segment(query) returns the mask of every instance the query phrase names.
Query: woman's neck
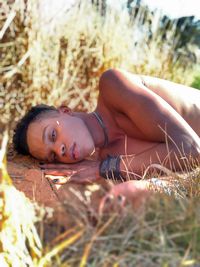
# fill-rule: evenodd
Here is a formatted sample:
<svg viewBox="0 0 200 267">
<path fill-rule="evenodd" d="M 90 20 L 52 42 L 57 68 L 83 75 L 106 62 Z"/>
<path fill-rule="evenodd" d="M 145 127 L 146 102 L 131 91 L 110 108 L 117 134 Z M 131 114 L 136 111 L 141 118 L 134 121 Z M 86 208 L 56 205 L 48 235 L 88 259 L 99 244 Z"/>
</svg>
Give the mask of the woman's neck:
<svg viewBox="0 0 200 267">
<path fill-rule="evenodd" d="M 94 141 L 95 147 L 99 147 L 100 148 L 104 146 L 105 142 L 105 135 L 104 130 L 102 126 L 95 115 L 94 116 L 93 112 L 91 113 L 77 112 L 73 112 L 74 115 L 82 119 L 86 125 Z"/>
</svg>

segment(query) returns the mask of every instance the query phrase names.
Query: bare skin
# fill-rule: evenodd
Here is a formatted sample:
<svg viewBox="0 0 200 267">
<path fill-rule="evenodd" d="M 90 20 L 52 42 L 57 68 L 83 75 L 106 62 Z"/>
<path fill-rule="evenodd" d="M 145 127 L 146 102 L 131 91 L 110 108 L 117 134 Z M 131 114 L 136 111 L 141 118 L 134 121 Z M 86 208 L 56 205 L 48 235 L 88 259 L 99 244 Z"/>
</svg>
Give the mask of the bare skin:
<svg viewBox="0 0 200 267">
<path fill-rule="evenodd" d="M 191 160 L 200 161 L 200 92 L 199 90 L 156 78 L 145 76 L 134 75 L 124 71 L 115 69 L 106 71 L 100 78 L 99 89 L 99 96 L 96 110 L 101 116 L 106 127 L 110 144 L 105 148 L 101 148 L 104 141 L 104 134 L 102 129 L 95 117 L 92 113 L 79 113 L 73 112 L 66 108 L 61 108 L 58 113 L 53 116 L 46 115 L 38 121 L 31 123 L 28 129 L 27 138 L 29 148 L 32 155 L 37 158 L 53 162 L 54 160 L 65 163 L 73 163 L 78 162 L 90 156 L 94 152 L 95 148 L 99 148 L 99 160 L 93 162 L 85 160 L 79 163 L 71 165 L 65 164 L 47 164 L 42 166 L 47 174 L 71 176 L 72 181 L 82 182 L 95 181 L 101 178 L 98 172 L 100 160 L 105 158 L 107 154 L 114 155 L 130 155 L 124 156 L 120 166 L 121 171 L 126 177 L 128 169 L 132 179 L 136 179 L 141 178 L 146 168 L 153 163 L 158 163 L 172 170 L 184 170 L 186 166 Z M 121 194 L 125 195 L 125 188 L 127 188 L 127 198 L 130 190 L 130 182 L 126 182 L 123 186 L 116 185 L 116 194 Z M 146 193 L 148 190 L 148 182 L 144 181 L 138 185 L 141 192 Z M 131 181 L 131 187 L 137 187 L 137 181 Z M 48 131 L 43 135 L 45 127 Z"/>
</svg>

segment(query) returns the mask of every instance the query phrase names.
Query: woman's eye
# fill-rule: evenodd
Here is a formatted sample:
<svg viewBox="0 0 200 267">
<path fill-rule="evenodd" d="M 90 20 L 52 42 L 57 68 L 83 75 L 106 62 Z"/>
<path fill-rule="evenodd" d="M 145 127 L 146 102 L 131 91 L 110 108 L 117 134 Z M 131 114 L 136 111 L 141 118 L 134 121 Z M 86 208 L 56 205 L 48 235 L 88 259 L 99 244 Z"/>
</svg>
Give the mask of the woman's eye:
<svg viewBox="0 0 200 267">
<path fill-rule="evenodd" d="M 52 132 L 52 137 L 51 135 L 52 141 L 53 142 L 55 142 L 56 138 L 56 131 L 54 129 Z"/>
</svg>

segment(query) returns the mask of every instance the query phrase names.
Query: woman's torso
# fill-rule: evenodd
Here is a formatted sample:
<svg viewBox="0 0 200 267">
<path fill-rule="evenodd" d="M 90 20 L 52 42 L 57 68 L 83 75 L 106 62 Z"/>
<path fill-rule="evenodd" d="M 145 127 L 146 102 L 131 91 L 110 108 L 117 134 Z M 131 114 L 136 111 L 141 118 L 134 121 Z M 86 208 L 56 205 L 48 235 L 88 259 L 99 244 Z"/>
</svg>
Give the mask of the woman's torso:
<svg viewBox="0 0 200 267">
<path fill-rule="evenodd" d="M 145 136 L 131 120 L 127 115 L 122 113 L 118 111 L 107 107 L 102 98 L 99 97 L 97 108 L 97 110 L 101 115 L 106 126 L 108 132 L 109 138 L 110 143 L 108 147 L 100 150 L 100 157 L 104 157 L 108 154 L 137 154 L 148 149 L 157 144 L 154 142 L 148 141 L 147 137 Z M 173 107 L 187 122 L 196 133 L 200 136 L 200 91 L 196 89 L 187 87 L 182 85 L 176 87 L 176 90 L 171 90 L 170 86 L 167 86 L 170 82 L 166 81 L 166 86 L 165 86 L 161 88 L 155 84 L 152 84 L 149 77 L 147 79 L 144 75 L 143 79 L 147 87 L 161 97 Z M 131 152 L 129 149 L 129 143 L 133 143 L 133 141 L 135 146 L 131 145 Z"/>
</svg>

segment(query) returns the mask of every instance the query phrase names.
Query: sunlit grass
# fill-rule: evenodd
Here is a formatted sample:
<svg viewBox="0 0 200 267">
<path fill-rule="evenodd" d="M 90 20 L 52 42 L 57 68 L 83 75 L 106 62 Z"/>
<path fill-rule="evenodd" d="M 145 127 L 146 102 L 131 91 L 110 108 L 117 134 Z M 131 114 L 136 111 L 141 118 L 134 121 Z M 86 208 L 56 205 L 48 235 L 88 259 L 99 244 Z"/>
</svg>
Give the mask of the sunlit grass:
<svg viewBox="0 0 200 267">
<path fill-rule="evenodd" d="M 98 92 L 98 83 L 101 73 L 108 68 L 115 67 L 124 68 L 135 73 L 151 75 L 190 85 L 195 75 L 196 64 L 185 64 L 184 56 L 178 55 L 174 48 L 179 36 L 175 35 L 176 25 L 170 24 L 165 33 L 167 39 L 163 39 L 163 33 L 159 26 L 162 18 L 159 14 L 155 15 L 149 14 L 141 7 L 134 20 L 130 20 L 127 10 L 117 11 L 113 8 L 107 11 L 105 17 L 101 17 L 89 1 L 80 1 L 80 5 L 76 5 L 70 10 L 64 11 L 60 20 L 42 19 L 38 10 L 39 1 L 28 0 L 26 4 L 21 0 L 9 5 L 5 3 L 2 7 L 5 12 L 0 21 L 0 27 L 7 25 L 2 35 L 0 50 L 2 56 L 0 62 L 1 92 L 7 92 L 2 97 L 1 121 L 5 123 L 10 123 L 12 127 L 31 105 L 43 102 L 54 105 L 59 105 L 63 102 L 73 108 L 81 110 L 90 111 L 94 109 Z M 151 21 L 152 27 L 152 37 L 149 38 L 149 27 Z"/>
<path fill-rule="evenodd" d="M 42 245 L 40 240 L 36 229 L 34 224 L 37 220 L 36 212 L 34 206 L 30 202 L 25 196 L 24 193 L 20 192 L 13 186 L 10 178 L 6 170 L 6 145 L 8 140 L 8 136 L 9 135 L 5 134 L 4 138 L 0 152 L 0 178 L 1 176 L 0 193 L 1 198 L 0 202 L 0 266 L 33 266 L 38 260 L 41 256 Z"/>
<path fill-rule="evenodd" d="M 175 36 L 176 25 L 171 24 L 165 33 L 167 37 L 165 41 L 158 26 L 161 19 L 159 14 L 147 14 L 142 7 L 131 22 L 126 10 L 120 12 L 113 9 L 107 11 L 103 18 L 88 1 L 82 1 L 71 10 L 63 12 L 62 19 L 51 24 L 51 20 L 41 20 L 37 8 L 39 1 L 30 0 L 26 2 L 21 0 L 8 4 L 6 0 L 1 5 L 0 30 L 0 98 L 0 118 L 1 126 L 8 126 L 11 131 L 16 122 L 27 110 L 30 106 L 42 102 L 53 105 L 59 105 L 63 102 L 71 107 L 79 110 L 90 111 L 95 107 L 98 93 L 98 85 L 99 77 L 104 70 L 113 67 L 119 67 L 135 73 L 151 75 L 190 85 L 197 72 L 197 65 L 186 63 L 181 57 L 177 60 L 177 52 L 174 48 L 176 41 L 179 36 Z M 5 156 L 6 142 L 5 140 L 1 152 L 0 249 L 0 266 L 96 266 L 188 266 L 194 266 L 199 263 L 200 233 L 199 199 L 199 183 L 200 175 L 199 171 L 186 173 L 189 181 L 189 198 L 174 199 L 162 196 L 154 196 L 143 211 L 134 214 L 129 205 L 122 214 L 114 213 L 95 217 L 95 223 L 88 218 L 88 214 L 70 206 L 69 210 L 75 219 L 74 228 L 66 229 L 52 241 L 40 241 L 34 223 L 38 221 L 34 207 L 23 195 L 15 189 L 10 178 L 7 173 Z M 149 21 L 153 22 L 152 38 L 149 38 Z"/>
</svg>

